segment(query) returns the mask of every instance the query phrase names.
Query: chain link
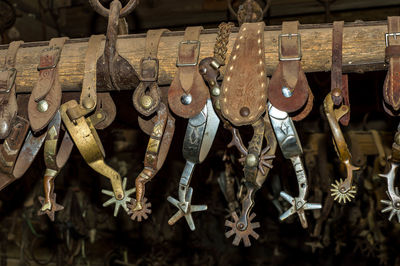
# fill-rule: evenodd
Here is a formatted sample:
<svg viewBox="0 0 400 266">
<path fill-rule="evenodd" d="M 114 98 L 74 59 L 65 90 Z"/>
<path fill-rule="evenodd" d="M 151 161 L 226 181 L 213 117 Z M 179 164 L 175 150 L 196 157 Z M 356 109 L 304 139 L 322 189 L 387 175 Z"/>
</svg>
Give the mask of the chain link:
<svg viewBox="0 0 400 266">
<path fill-rule="evenodd" d="M 218 29 L 218 33 L 216 38 L 216 42 L 214 48 L 214 57 L 218 62 L 220 65 L 224 65 L 225 63 L 227 50 L 227 46 L 229 41 L 229 37 L 231 30 L 234 26 L 234 23 L 230 22 L 229 23 L 223 22 L 219 25 Z"/>
</svg>

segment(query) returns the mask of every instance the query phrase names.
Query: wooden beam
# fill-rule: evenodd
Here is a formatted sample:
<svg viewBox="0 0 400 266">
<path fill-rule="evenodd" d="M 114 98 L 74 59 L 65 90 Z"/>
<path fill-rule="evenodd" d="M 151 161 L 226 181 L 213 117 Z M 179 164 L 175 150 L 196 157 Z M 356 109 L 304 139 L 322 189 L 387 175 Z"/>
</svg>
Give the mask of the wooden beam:
<svg viewBox="0 0 400 266">
<path fill-rule="evenodd" d="M 344 71 L 361 73 L 366 71 L 381 70 L 385 69 L 384 55 L 385 45 L 385 34 L 387 30 L 386 20 L 379 22 L 345 23 L 343 45 L 343 57 Z M 302 63 L 303 69 L 307 72 L 329 71 L 331 64 L 332 24 L 300 25 L 303 58 Z M 82 83 L 84 68 L 84 61 L 88 39 L 70 39 L 64 47 L 59 64 L 60 82 L 64 91 L 79 91 Z M 17 92 L 22 93 L 30 92 L 37 81 L 38 75 L 36 68 L 39 61 L 39 55 L 43 48 L 48 45 L 48 42 L 33 42 L 23 44 L 17 55 Z M 172 81 L 176 71 L 176 55 L 179 43 L 183 37 L 183 32 L 167 32 L 161 39 L 158 55 L 160 63 L 159 80 L 160 84 L 167 85 Z M 117 46 L 120 54 L 126 58 L 138 71 L 140 60 L 144 53 L 145 34 L 124 35 L 118 39 Z M 281 26 L 267 26 L 265 30 L 264 38 L 265 42 L 266 71 L 269 76 L 273 73 L 278 63 L 278 36 L 281 31 Z M 200 59 L 212 56 L 217 29 L 203 30 L 200 37 L 201 45 Z M 238 31 L 237 27 L 231 35 L 228 50 L 228 58 Z M 6 53 L 7 45 L 1 45 L 0 50 L 0 58 L 4 58 Z M 222 75 L 225 69 L 222 68 Z M 102 87 L 97 89 L 101 91 Z"/>
</svg>

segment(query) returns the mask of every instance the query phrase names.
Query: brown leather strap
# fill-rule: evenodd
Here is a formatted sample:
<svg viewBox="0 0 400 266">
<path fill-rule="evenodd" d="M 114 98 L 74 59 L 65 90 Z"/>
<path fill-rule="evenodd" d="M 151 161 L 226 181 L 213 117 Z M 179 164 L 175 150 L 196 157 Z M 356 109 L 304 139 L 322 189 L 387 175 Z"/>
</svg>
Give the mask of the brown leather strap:
<svg viewBox="0 0 400 266">
<path fill-rule="evenodd" d="M 88 47 L 85 58 L 85 69 L 83 81 L 82 86 L 82 90 L 80 98 L 80 105 L 89 111 L 93 111 L 96 106 L 97 98 L 96 90 L 97 92 L 96 85 L 96 67 L 98 58 L 100 57 L 102 52 L 101 47 L 102 40 L 104 39 L 104 35 L 94 35 L 89 38 Z"/>
<path fill-rule="evenodd" d="M 268 90 L 268 98 L 273 106 L 283 111 L 290 113 L 295 113 L 301 117 L 306 117 L 312 108 L 312 102 L 307 102 L 314 98 L 309 96 L 310 90 L 306 77 L 301 67 L 301 37 L 298 31 L 298 21 L 293 21 L 291 22 L 282 22 L 282 33 L 279 37 L 279 63 L 276 70 L 272 76 Z"/>
<path fill-rule="evenodd" d="M 137 111 L 143 115 L 148 116 L 154 113 L 157 109 L 159 105 L 160 101 L 160 92 L 157 83 L 158 78 L 159 62 L 157 58 L 158 48 L 161 37 L 164 32 L 169 31 L 166 29 L 161 29 L 159 30 L 149 30 L 147 33 L 144 57 L 141 59 L 140 66 L 141 70 L 140 77 L 140 83 L 134 92 L 132 100 L 135 107 Z"/>
<path fill-rule="evenodd" d="M 45 128 L 54 116 L 60 105 L 62 93 L 60 84 L 58 78 L 58 63 L 61 56 L 61 52 L 65 42 L 68 38 L 64 37 L 62 38 L 52 38 L 49 44 L 49 47 L 43 50 L 40 58 L 40 62 L 38 67 L 39 75 L 38 81 L 32 91 L 28 106 L 28 114 L 31 127 L 34 132 L 40 131 Z"/>
<path fill-rule="evenodd" d="M 168 97 L 168 101 L 173 112 L 179 116 L 186 118 L 192 117 L 200 113 L 209 97 L 209 91 L 198 71 L 198 62 L 200 50 L 200 43 L 199 38 L 202 27 L 188 27 L 185 31 L 184 40 L 179 43 L 177 63 L 178 70 L 176 75 L 171 84 Z"/>
<path fill-rule="evenodd" d="M 398 52 L 400 49 L 400 15 L 395 17 L 388 17 L 388 34 L 386 35 L 387 47 L 385 51 L 386 53 L 386 57 L 389 63 L 389 67 L 387 75 L 384 83 L 383 92 L 384 100 L 387 105 L 388 106 L 384 106 L 387 113 L 393 116 L 395 115 L 399 115 L 398 112 L 400 108 L 400 75 L 397 74 L 400 72 L 400 56 Z"/>
<path fill-rule="evenodd" d="M 17 114 L 18 107 L 17 104 L 16 95 L 15 80 L 17 72 L 15 68 L 16 56 L 19 48 L 23 41 L 18 41 L 10 43 L 6 56 L 5 60 L 4 67 L 0 72 L 0 139 L 5 139 L 10 133 L 12 129 L 14 120 Z"/>
<path fill-rule="evenodd" d="M 344 21 L 336 21 L 333 23 L 332 42 L 332 54 L 331 77 L 331 94 L 333 103 L 337 106 L 343 104 L 347 106 L 349 111 L 343 116 L 339 120 L 341 124 L 347 126 L 350 120 L 350 107 L 348 85 L 348 76 L 342 74 L 342 53 L 343 33 Z"/>
<path fill-rule="evenodd" d="M 342 49 L 343 29 L 344 21 L 336 21 L 333 23 L 332 44 L 332 54 L 331 77 L 331 92 L 336 89 L 342 89 Z M 340 105 L 342 102 L 342 94 L 338 95 L 332 94 L 332 99 L 335 105 Z"/>
<path fill-rule="evenodd" d="M 265 70 L 264 35 L 264 22 L 258 23 L 243 23 L 238 34 L 231 53 L 222 85 L 220 97 L 220 104 L 222 115 L 235 126 L 247 125 L 255 123 L 266 110 L 268 79 Z"/>
<path fill-rule="evenodd" d="M 80 104 L 74 108 L 70 108 L 66 111 L 71 120 L 75 120 L 91 112 L 96 108 L 97 104 L 97 61 L 101 54 L 101 43 L 104 38 L 104 35 L 94 35 L 89 38 L 88 47 L 85 58 L 85 65 L 84 76 L 82 85 L 82 89 L 80 97 Z"/>
</svg>

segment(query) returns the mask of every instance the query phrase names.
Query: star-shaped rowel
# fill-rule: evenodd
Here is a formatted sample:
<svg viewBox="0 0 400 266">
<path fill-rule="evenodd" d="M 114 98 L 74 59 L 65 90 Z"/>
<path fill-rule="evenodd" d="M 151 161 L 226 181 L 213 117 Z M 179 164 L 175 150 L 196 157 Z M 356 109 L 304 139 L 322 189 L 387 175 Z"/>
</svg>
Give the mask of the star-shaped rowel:
<svg viewBox="0 0 400 266">
<path fill-rule="evenodd" d="M 381 204 L 382 203 L 389 206 L 384 208 L 381 212 L 383 213 L 390 212 L 388 220 L 391 221 L 394 216 L 396 215 L 398 221 L 400 224 L 400 203 L 398 202 L 394 202 L 391 199 L 389 192 L 388 191 L 386 192 L 389 197 L 390 200 L 381 200 Z M 395 189 L 395 193 L 398 195 L 399 195 L 399 191 L 397 186 Z"/>
<path fill-rule="evenodd" d="M 120 207 L 122 207 L 128 214 L 129 210 L 126 204 L 132 200 L 129 196 L 137 191 L 135 187 L 129 190 L 126 190 L 127 180 L 127 178 L 124 178 L 123 181 L 122 186 L 124 193 L 124 197 L 120 200 L 116 199 L 113 191 L 102 189 L 102 193 L 106 195 L 111 196 L 111 198 L 103 204 L 103 207 L 106 207 L 112 204 L 115 204 L 114 212 L 114 216 L 116 217 L 118 213 Z"/>
<path fill-rule="evenodd" d="M 284 220 L 295 213 L 299 214 L 298 215 L 303 228 L 307 228 L 308 225 L 304 210 L 311 210 L 320 209 L 322 208 L 321 204 L 313 203 L 307 203 L 305 200 L 298 197 L 294 198 L 285 192 L 281 190 L 280 195 L 280 196 L 292 205 L 290 208 L 279 217 L 282 222 Z"/>
<path fill-rule="evenodd" d="M 46 214 L 49 218 L 50 220 L 54 222 L 55 218 L 55 212 L 63 210 L 64 208 L 63 206 L 56 203 L 56 193 L 52 193 L 50 197 L 50 204 L 46 204 L 45 202 L 45 198 L 41 196 L 38 197 L 38 199 L 41 205 L 42 205 L 41 209 L 38 210 L 37 214 L 38 216 Z"/>
<path fill-rule="evenodd" d="M 175 224 L 180 218 L 185 217 L 186 220 L 191 230 L 194 231 L 195 229 L 194 220 L 193 222 L 192 213 L 195 212 L 203 211 L 207 210 L 207 205 L 191 205 L 192 195 L 192 188 L 189 188 L 189 190 L 187 194 L 188 195 L 187 199 L 183 202 L 181 202 L 170 196 L 169 196 L 167 200 L 176 207 L 178 208 L 178 211 L 169 219 L 168 224 L 171 225 Z"/>
</svg>

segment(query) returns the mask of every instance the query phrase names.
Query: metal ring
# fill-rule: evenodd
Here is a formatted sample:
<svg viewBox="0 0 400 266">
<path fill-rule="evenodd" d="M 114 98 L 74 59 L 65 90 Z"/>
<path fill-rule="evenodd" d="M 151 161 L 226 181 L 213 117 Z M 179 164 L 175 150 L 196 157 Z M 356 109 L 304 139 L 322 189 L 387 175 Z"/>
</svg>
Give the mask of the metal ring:
<svg viewBox="0 0 400 266">
<path fill-rule="evenodd" d="M 235 0 L 227 0 L 228 8 L 231 13 L 237 18 L 237 14 L 234 10 L 232 6 L 232 2 Z M 265 0 L 266 2 L 266 6 L 265 4 L 264 8 L 262 12 L 263 16 L 264 17 L 268 10 L 271 5 L 271 0 Z M 88 0 L 90 1 L 92 0 Z"/>
<path fill-rule="evenodd" d="M 105 17 L 108 17 L 110 12 L 110 10 L 102 5 L 99 0 L 89 0 L 89 2 L 93 9 L 99 14 Z M 130 0 L 120 11 L 119 18 L 121 18 L 125 17 L 135 9 L 139 2 L 139 0 Z M 117 0 L 113 0 L 115 1 Z"/>
</svg>

